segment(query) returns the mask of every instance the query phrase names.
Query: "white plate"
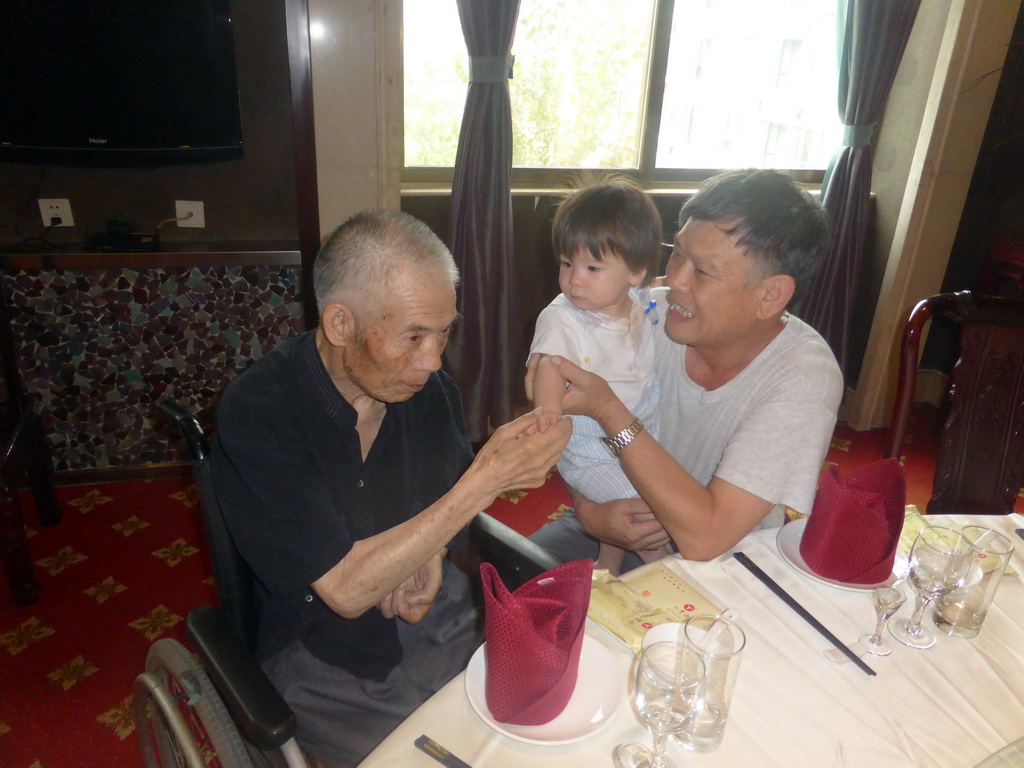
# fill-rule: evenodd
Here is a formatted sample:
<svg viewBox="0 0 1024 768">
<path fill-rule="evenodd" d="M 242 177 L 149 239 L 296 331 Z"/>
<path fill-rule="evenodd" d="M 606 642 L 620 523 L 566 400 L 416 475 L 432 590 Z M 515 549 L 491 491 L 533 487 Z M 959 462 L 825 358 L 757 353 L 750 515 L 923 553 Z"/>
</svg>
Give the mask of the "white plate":
<svg viewBox="0 0 1024 768">
<path fill-rule="evenodd" d="M 783 525 L 777 535 L 776 543 L 782 558 L 792 567 L 809 578 L 823 584 L 851 591 L 871 591 L 878 587 L 891 586 L 904 577 L 908 571 L 908 564 L 906 556 L 901 549 L 897 549 L 893 570 L 888 579 L 877 584 L 858 584 L 841 582 L 823 577 L 811 570 L 800 554 L 800 543 L 809 518 L 802 518 Z"/>
<path fill-rule="evenodd" d="M 527 743 L 543 745 L 563 744 L 578 741 L 596 732 L 615 716 L 625 696 L 625 682 L 627 675 L 620 667 L 610 650 L 591 637 L 584 635 L 576 687 L 566 707 L 556 718 L 542 725 L 526 726 L 496 722 L 487 707 L 485 690 L 486 670 L 485 646 L 481 645 L 470 660 L 465 678 L 467 696 L 472 707 L 488 725 L 506 736 Z"/>
</svg>

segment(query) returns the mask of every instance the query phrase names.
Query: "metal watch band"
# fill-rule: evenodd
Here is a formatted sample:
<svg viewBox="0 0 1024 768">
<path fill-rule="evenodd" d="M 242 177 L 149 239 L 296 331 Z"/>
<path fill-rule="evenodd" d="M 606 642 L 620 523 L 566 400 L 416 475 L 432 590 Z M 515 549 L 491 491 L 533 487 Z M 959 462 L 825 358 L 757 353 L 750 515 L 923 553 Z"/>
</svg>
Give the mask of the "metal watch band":
<svg viewBox="0 0 1024 768">
<path fill-rule="evenodd" d="M 601 437 L 602 442 L 606 445 L 613 456 L 618 457 L 621 451 L 628 445 L 644 430 L 644 426 L 640 418 L 635 418 L 631 423 L 612 438 Z"/>
</svg>

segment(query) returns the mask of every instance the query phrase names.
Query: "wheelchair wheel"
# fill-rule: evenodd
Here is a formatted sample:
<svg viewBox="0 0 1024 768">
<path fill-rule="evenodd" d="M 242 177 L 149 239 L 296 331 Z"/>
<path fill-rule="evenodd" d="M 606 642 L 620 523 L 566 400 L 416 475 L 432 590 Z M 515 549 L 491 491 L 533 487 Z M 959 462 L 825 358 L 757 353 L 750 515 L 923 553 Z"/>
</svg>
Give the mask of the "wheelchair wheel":
<svg viewBox="0 0 1024 768">
<path fill-rule="evenodd" d="M 148 768 L 252 768 L 252 763 L 243 741 L 217 692 L 205 672 L 185 647 L 173 639 L 165 638 L 154 643 L 147 656 L 146 670 L 135 682 L 135 716 L 144 763 Z"/>
</svg>

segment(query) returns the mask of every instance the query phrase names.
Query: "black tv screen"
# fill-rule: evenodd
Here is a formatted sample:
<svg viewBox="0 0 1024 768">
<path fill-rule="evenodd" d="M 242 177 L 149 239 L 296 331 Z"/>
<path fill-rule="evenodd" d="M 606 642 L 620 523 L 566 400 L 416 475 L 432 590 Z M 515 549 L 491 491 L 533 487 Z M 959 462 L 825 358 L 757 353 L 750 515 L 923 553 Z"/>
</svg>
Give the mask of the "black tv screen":
<svg viewBox="0 0 1024 768">
<path fill-rule="evenodd" d="M 231 159 L 243 156 L 231 17 L 228 0 L 0 0 L 0 160 L 25 163 L 94 166 L 146 166 Z"/>
</svg>

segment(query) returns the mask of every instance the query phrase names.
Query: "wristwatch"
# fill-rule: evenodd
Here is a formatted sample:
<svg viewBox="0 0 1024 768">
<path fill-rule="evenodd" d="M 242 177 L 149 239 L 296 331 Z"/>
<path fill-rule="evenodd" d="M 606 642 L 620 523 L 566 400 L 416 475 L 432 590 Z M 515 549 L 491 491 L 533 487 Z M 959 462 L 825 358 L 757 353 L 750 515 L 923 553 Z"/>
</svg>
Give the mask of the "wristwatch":
<svg viewBox="0 0 1024 768">
<path fill-rule="evenodd" d="M 602 437 L 600 438 L 614 457 L 618 457 L 621 451 L 633 441 L 635 437 L 644 430 L 644 426 L 640 418 L 635 418 L 631 423 L 612 438 Z"/>
</svg>

